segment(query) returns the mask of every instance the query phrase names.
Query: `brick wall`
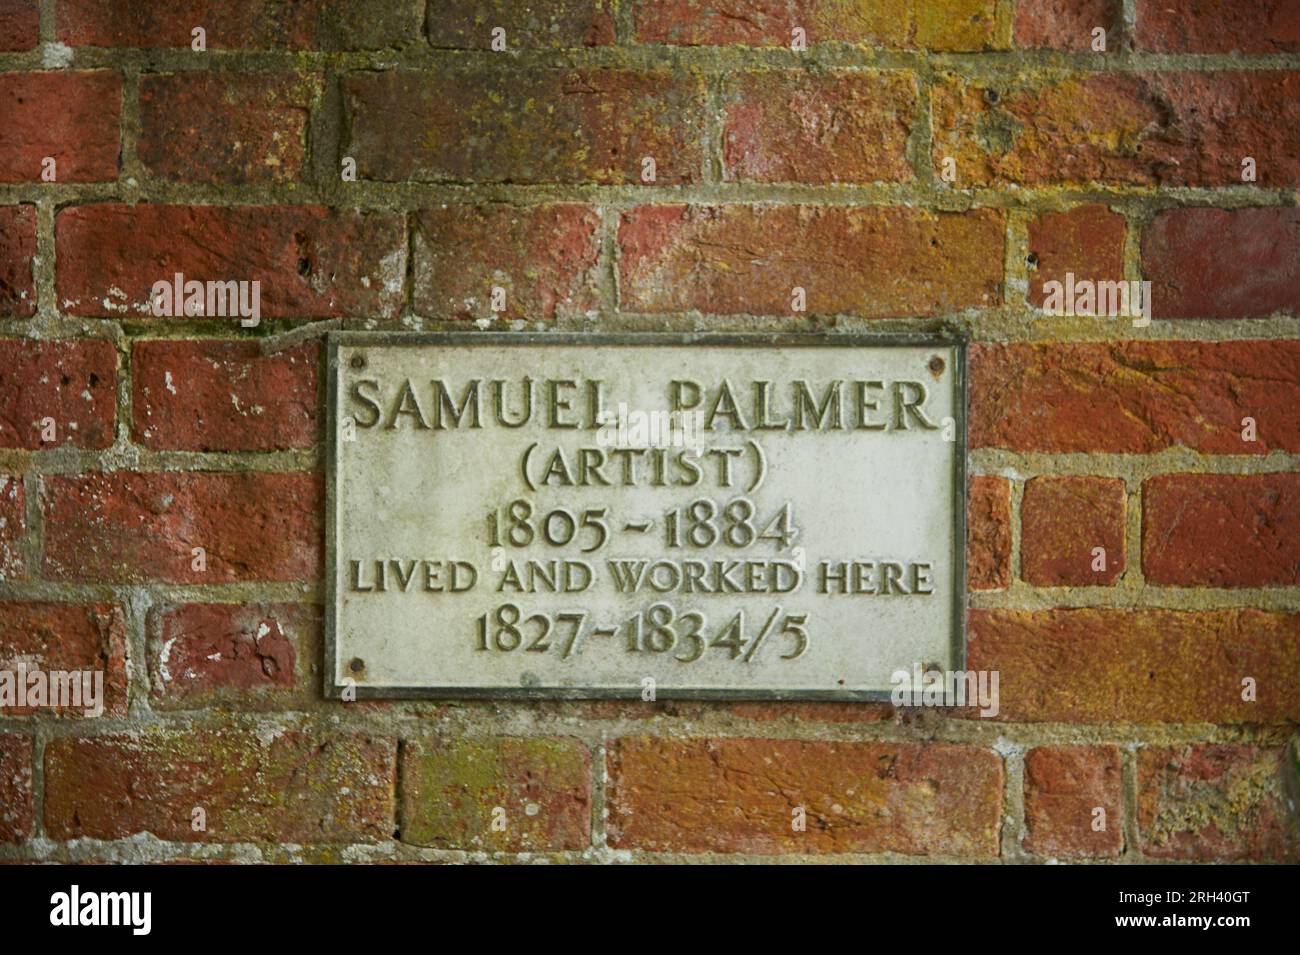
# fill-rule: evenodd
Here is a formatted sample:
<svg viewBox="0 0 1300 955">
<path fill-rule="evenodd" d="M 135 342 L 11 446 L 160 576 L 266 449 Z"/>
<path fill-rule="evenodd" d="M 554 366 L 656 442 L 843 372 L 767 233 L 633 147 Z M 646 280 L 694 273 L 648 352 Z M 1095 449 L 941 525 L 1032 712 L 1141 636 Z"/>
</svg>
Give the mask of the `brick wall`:
<svg viewBox="0 0 1300 955">
<path fill-rule="evenodd" d="M 1300 714 L 1300 11 L 1291 0 L 756 0 L 534 0 L 305 0 L 290 4 L 232 0 L 0 0 L 0 663 L 105 670 L 105 715 L 9 710 L 0 715 L 0 860 L 434 860 L 545 854 L 589 860 L 834 855 L 852 859 L 1297 860 L 1300 842 L 1286 806 L 1284 748 Z M 782 329 L 817 334 L 957 326 L 971 337 L 969 665 L 1001 672 L 999 717 L 871 704 L 334 702 L 321 697 L 323 471 L 319 322 L 346 328 Z M 261 281 L 263 323 L 150 315 L 151 285 L 174 274 Z M 1065 276 L 1152 282 L 1154 321 L 1043 315 L 1043 282 Z M 807 313 L 791 313 L 791 287 L 807 289 Z M 491 310 L 491 286 L 508 289 L 506 312 Z"/>
</svg>

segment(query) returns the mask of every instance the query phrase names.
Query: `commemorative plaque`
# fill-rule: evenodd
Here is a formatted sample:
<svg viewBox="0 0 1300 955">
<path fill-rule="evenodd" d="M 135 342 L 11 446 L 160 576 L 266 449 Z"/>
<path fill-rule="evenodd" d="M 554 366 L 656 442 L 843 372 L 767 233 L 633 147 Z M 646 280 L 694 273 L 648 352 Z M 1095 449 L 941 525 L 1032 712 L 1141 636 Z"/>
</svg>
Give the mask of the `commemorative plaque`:
<svg viewBox="0 0 1300 955">
<path fill-rule="evenodd" d="M 328 562 L 326 688 L 332 696 L 428 697 L 887 698 L 897 671 L 963 666 L 965 409 L 964 352 L 960 342 L 939 337 L 628 336 L 334 333 L 329 340 Z"/>
</svg>

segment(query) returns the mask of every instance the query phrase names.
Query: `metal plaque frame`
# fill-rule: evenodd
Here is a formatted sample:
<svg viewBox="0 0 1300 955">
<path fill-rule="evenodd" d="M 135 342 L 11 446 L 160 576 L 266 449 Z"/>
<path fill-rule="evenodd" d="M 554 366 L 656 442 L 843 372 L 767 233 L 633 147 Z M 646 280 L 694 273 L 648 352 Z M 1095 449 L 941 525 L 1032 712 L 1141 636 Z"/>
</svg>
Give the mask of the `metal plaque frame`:
<svg viewBox="0 0 1300 955">
<path fill-rule="evenodd" d="M 325 557 L 324 696 L 329 699 L 342 699 L 346 691 L 354 699 L 486 699 L 541 700 L 641 699 L 641 687 L 490 687 L 368 686 L 334 682 L 337 666 L 337 563 L 339 523 L 337 517 L 338 410 L 340 375 L 338 352 L 340 346 L 505 346 L 520 345 L 577 348 L 585 346 L 650 346 L 776 348 L 875 348 L 932 346 L 953 349 L 957 359 L 954 370 L 954 409 L 958 416 L 953 462 L 954 523 L 953 536 L 954 586 L 950 656 L 953 669 L 965 670 L 967 591 L 966 587 L 968 408 L 967 338 L 955 330 L 931 332 L 811 334 L 739 332 L 621 332 L 617 333 L 332 331 L 326 334 L 326 411 L 325 468 L 326 490 Z M 890 691 L 782 689 L 656 688 L 657 700 L 775 701 L 836 701 L 889 702 Z"/>
</svg>

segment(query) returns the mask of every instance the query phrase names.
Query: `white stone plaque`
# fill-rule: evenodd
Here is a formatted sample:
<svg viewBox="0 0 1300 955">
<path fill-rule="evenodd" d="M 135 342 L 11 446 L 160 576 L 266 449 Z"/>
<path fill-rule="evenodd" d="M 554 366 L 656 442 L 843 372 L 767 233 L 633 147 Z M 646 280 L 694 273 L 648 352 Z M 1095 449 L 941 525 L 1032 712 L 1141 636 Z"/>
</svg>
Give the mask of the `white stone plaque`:
<svg viewBox="0 0 1300 955">
<path fill-rule="evenodd" d="M 335 333 L 329 343 L 327 692 L 336 697 L 483 696 L 791 699 L 889 697 L 894 673 L 922 668 L 959 669 L 963 661 L 965 384 L 963 345 L 941 337 L 626 336 Z"/>
</svg>

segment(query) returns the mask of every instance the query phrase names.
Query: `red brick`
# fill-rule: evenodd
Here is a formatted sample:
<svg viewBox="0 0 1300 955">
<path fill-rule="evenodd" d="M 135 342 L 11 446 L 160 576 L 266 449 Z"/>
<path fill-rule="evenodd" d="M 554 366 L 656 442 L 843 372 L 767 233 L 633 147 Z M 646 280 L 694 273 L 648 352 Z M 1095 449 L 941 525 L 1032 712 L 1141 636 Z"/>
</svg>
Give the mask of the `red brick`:
<svg viewBox="0 0 1300 955">
<path fill-rule="evenodd" d="M 392 833 L 396 757 L 393 740 L 352 735 L 322 737 L 295 730 L 258 735 L 236 731 L 152 732 L 88 738 L 61 737 L 46 744 L 44 822 L 51 839 L 62 840 L 85 838 L 116 839 L 148 832 L 164 840 L 185 842 L 338 843 L 386 841 Z M 193 830 L 195 808 L 204 809 L 206 830 Z"/>
<path fill-rule="evenodd" d="M 1300 209 L 1277 207 L 1226 210 L 1185 208 L 1161 211 L 1145 229 L 1142 238 L 1142 268 L 1144 277 L 1152 282 L 1151 298 L 1155 318 L 1225 318 L 1265 316 L 1279 311 L 1300 314 Z"/>
<path fill-rule="evenodd" d="M 44 158 L 54 158 L 57 182 L 90 182 L 116 179 L 119 159 L 119 121 L 121 102 L 121 78 L 111 71 L 0 72 L 0 110 L 6 117 L 5 135 L 0 138 L 0 182 L 41 182 Z"/>
<path fill-rule="evenodd" d="M 967 668 L 999 671 L 1000 720 L 1087 723 L 1280 723 L 1300 718 L 1300 615 L 1267 612 L 1251 609 L 1188 611 L 1083 608 L 1037 611 L 1015 610 L 977 610 L 969 614 Z M 1257 680 L 1257 701 L 1241 699 L 1246 676 Z"/>
<path fill-rule="evenodd" d="M 267 3 L 262 0 L 179 0 L 168 4 L 144 3 L 134 0 L 61 0 L 57 7 L 57 33 L 59 41 L 74 46 L 166 48 L 191 46 L 191 29 L 204 27 L 208 49 L 254 48 L 259 49 L 381 49 L 420 41 L 422 0 L 295 0 L 291 3 Z"/>
<path fill-rule="evenodd" d="M 401 214 L 328 209 L 320 206 L 193 206 L 105 204 L 62 209 L 56 220 L 58 300 L 67 314 L 112 317 L 151 315 L 153 283 L 173 280 L 175 272 L 197 281 L 260 281 L 261 318 L 349 317 L 394 317 L 400 308 L 406 265 L 405 225 Z M 213 319 L 235 324 L 237 317 Z"/>
<path fill-rule="evenodd" d="M 7 409 L 0 421 L 0 447 L 34 450 L 69 446 L 81 448 L 106 448 L 113 443 L 116 400 L 117 353 L 112 343 L 103 341 L 45 341 L 0 339 L 0 405 Z M 54 419 L 54 441 L 42 441 L 45 418 Z"/>
<path fill-rule="evenodd" d="M 1300 473 L 1276 473 L 1249 475 L 1180 474 L 1155 476 L 1143 485 L 1143 569 L 1147 582 L 1181 586 L 1292 586 L 1300 584 Z"/>
<path fill-rule="evenodd" d="M 911 74 L 896 72 L 882 73 L 833 70 L 822 73 L 742 73 L 730 80 L 725 96 L 724 167 L 727 179 L 769 182 L 831 183 L 838 182 L 909 181 L 914 179 L 906 151 L 916 109 L 916 81 Z"/>
<path fill-rule="evenodd" d="M 21 478 L 0 476 L 0 581 L 19 579 L 25 576 L 26 568 L 23 553 L 23 545 L 26 532 L 25 506 L 26 498 Z"/>
<path fill-rule="evenodd" d="M 510 51 L 607 45 L 615 42 L 613 0 L 532 0 L 526 6 L 507 0 L 429 0 L 427 17 L 429 42 L 436 48 L 491 50 L 494 28 L 504 28 L 506 48 Z"/>
<path fill-rule="evenodd" d="M 997 48 L 1003 45 L 996 39 L 996 0 L 907 0 L 910 17 L 908 45 L 938 51 L 974 51 Z M 861 6 L 836 3 L 837 15 L 855 19 L 860 16 Z"/>
<path fill-rule="evenodd" d="M 189 72 L 178 74 L 144 74 L 140 80 L 140 137 L 138 148 L 140 160 L 150 175 L 170 181 L 233 184 L 294 182 L 301 177 L 305 158 L 307 129 L 312 108 L 320 101 L 321 77 L 315 73 L 222 73 Z"/>
<path fill-rule="evenodd" d="M 932 108 L 933 162 L 937 170 L 946 156 L 957 160 L 957 186 L 1020 184 L 1024 186 L 1095 183 L 1119 185 L 1212 186 L 1241 185 L 1241 159 L 1248 154 L 1258 161 L 1258 185 L 1276 188 L 1300 184 L 1300 153 L 1295 149 L 1291 132 L 1300 121 L 1300 72 L 1260 71 L 1179 72 L 1134 74 L 1107 72 L 1073 75 L 1051 82 L 1013 87 L 949 75 L 935 86 Z"/>
<path fill-rule="evenodd" d="M 1121 770 L 1119 750 L 1112 746 L 1047 746 L 1033 748 L 1025 757 L 1025 784 L 1026 850 L 1037 854 L 1057 858 L 1118 856 L 1123 848 L 1123 822 L 1121 812 Z M 1099 807 L 1105 815 L 1093 815 Z"/>
<path fill-rule="evenodd" d="M 1023 48 L 1042 48 L 1083 52 L 1095 52 L 1092 47 L 1094 29 L 1099 27 L 1105 30 L 1105 53 L 1120 51 L 1123 39 L 1123 0 L 1018 0 L 1014 26 L 1015 46 Z"/>
<path fill-rule="evenodd" d="M 38 43 L 39 11 L 37 0 L 0 0 L 0 52 L 19 52 L 33 49 Z"/>
<path fill-rule="evenodd" d="M 1087 205 L 1056 213 L 1045 213 L 1028 223 L 1028 239 L 1030 256 L 1029 301 L 1041 308 L 1045 297 L 1044 284 L 1051 281 L 1065 283 L 1067 273 L 1073 273 L 1075 281 L 1120 281 L 1125 279 L 1123 258 L 1126 224 L 1124 217 L 1101 205 Z"/>
<path fill-rule="evenodd" d="M 124 618 L 120 608 L 110 604 L 81 604 L 0 602 L 0 669 L 14 670 L 22 662 L 28 671 L 103 671 L 102 702 L 104 715 L 125 716 L 127 708 L 126 640 Z M 23 716 L 53 713 L 82 716 L 87 708 L 41 707 L 0 707 L 0 715 Z"/>
<path fill-rule="evenodd" d="M 1256 54 L 1283 53 L 1300 51 L 1300 7 L 1291 0 L 1181 0 L 1175 3 L 1164 0 L 1136 0 L 1136 35 L 1139 47 L 1160 52 L 1177 53 L 1219 53 L 1236 52 Z"/>
<path fill-rule="evenodd" d="M 1262 454 L 1276 450 L 1300 452 L 1300 420 L 1293 411 L 1300 405 L 1300 341 L 1145 341 L 1104 343 L 984 344 L 971 348 L 971 446 L 1054 453 L 1091 452 L 1148 453 L 1179 446 L 1210 454 Z M 1256 419 L 1257 441 L 1242 441 L 1244 417 Z"/>
<path fill-rule="evenodd" d="M 1126 487 L 1121 479 L 1098 477 L 1049 477 L 1035 477 L 1027 482 L 1021 506 L 1022 531 L 1021 558 L 1023 580 L 1037 586 L 1080 586 L 1113 584 L 1122 576 L 1125 566 L 1125 531 Z M 1104 570 L 1094 570 L 1095 557 L 1093 551 L 1098 547 L 1104 548 Z"/>
<path fill-rule="evenodd" d="M 320 642 L 320 611 L 313 606 L 293 604 L 191 604 L 163 607 L 151 618 L 150 675 L 152 693 L 156 706 L 204 706 L 228 701 L 243 705 L 256 700 L 288 702 L 303 683 L 304 667 L 299 662 L 304 653 L 310 654 Z"/>
<path fill-rule="evenodd" d="M 995 753 L 969 746 L 942 743 L 908 744 L 800 740 L 623 738 L 610 745 L 609 841 L 614 848 L 656 851 L 777 853 L 878 852 L 990 857 L 998 855 L 1002 794 L 1002 762 Z M 806 814 L 806 831 L 794 831 L 794 809 L 802 807 Z"/>
<path fill-rule="evenodd" d="M 1001 477 L 974 476 L 969 480 L 967 524 L 967 577 L 970 590 L 995 590 L 1008 588 L 1011 581 L 1011 538 L 1010 483 Z"/>
<path fill-rule="evenodd" d="M 263 355 L 255 342 L 206 340 L 136 341 L 132 354 L 134 439 L 150 448 L 198 451 L 263 451 L 311 447 L 317 433 L 317 390 L 318 344 L 311 342 L 270 355 Z"/>
<path fill-rule="evenodd" d="M 557 318 L 580 318 L 597 308 L 600 214 L 590 206 L 565 203 L 521 208 L 503 204 L 461 205 L 422 210 L 417 217 L 414 250 L 414 308 L 419 315 L 451 319 L 551 320 Z M 506 290 L 505 311 L 493 312 L 492 296 L 495 286 Z"/>
<path fill-rule="evenodd" d="M 1003 223 L 1001 212 L 985 208 L 962 214 L 935 213 L 900 207 L 712 206 L 663 205 L 637 208 L 624 213 L 619 231 L 622 307 L 631 311 L 662 312 L 693 310 L 716 313 L 790 314 L 793 287 L 805 288 L 809 314 L 841 313 L 877 317 L 947 314 L 964 308 L 997 306 L 1001 298 Z"/>
<path fill-rule="evenodd" d="M 1138 817 L 1143 853 L 1149 857 L 1195 861 L 1300 861 L 1300 828 L 1288 812 L 1279 788 L 1281 748 L 1231 744 L 1210 745 L 1186 744 L 1181 746 L 1145 748 L 1138 754 Z"/>
<path fill-rule="evenodd" d="M 638 4 L 634 7 L 635 39 L 640 42 L 687 45 L 790 46 L 794 27 L 803 27 L 809 44 L 836 40 L 897 48 L 906 45 L 909 31 L 909 14 L 904 0 L 872 4 L 855 9 L 824 0 L 752 0 L 746 3 L 735 0 L 665 0 L 665 2 Z"/>
<path fill-rule="evenodd" d="M 45 521 L 45 572 L 50 578 L 64 581 L 214 583 L 237 581 L 306 581 L 319 579 L 322 571 L 322 489 L 319 475 L 300 473 L 156 473 L 112 472 L 80 476 L 52 476 L 46 480 Z M 195 546 L 206 550 L 206 572 L 193 569 Z"/>
<path fill-rule="evenodd" d="M 36 250 L 35 225 L 35 207 L 31 205 L 0 206 L 0 318 L 26 317 L 35 313 L 37 303 L 33 274 L 33 262 Z"/>
<path fill-rule="evenodd" d="M 33 794 L 32 790 L 33 744 L 31 738 L 12 734 L 0 734 L 0 843 L 15 843 L 24 841 L 33 829 Z"/>
<path fill-rule="evenodd" d="M 343 151 L 356 159 L 359 178 L 389 181 L 431 181 L 641 184 L 644 157 L 654 158 L 657 185 L 693 182 L 704 166 L 704 79 L 684 74 L 636 73 L 616 69 L 518 70 L 494 67 L 423 72 L 397 71 L 353 73 L 343 80 L 350 133 Z"/>
<path fill-rule="evenodd" d="M 948 51 L 975 50 L 994 46 L 995 4 L 989 0 L 886 0 L 867 4 L 822 0 L 668 0 L 655 3 L 637 4 L 634 9 L 635 35 L 638 42 L 696 45 L 790 46 L 794 27 L 804 28 L 808 43 L 843 42 L 890 48 L 925 48 Z"/>
<path fill-rule="evenodd" d="M 551 851 L 583 849 L 590 845 L 591 797 L 590 757 L 586 746 L 575 740 L 560 738 L 492 738 L 449 741 L 403 741 L 401 748 L 400 798 L 403 842 L 435 848 L 500 851 Z M 494 812 L 498 818 L 504 809 L 504 831 L 493 830 Z"/>
</svg>

